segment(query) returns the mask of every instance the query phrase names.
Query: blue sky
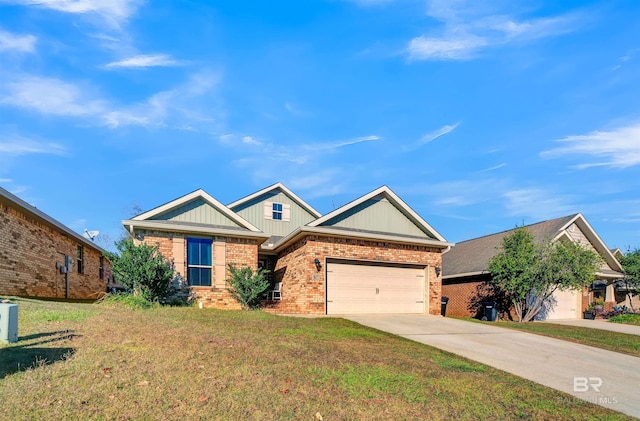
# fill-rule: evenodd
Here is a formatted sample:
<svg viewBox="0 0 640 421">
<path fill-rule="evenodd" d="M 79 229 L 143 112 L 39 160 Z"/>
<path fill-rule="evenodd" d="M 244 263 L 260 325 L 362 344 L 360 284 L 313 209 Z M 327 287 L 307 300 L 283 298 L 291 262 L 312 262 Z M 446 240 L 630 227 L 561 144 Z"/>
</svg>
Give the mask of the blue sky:
<svg viewBox="0 0 640 421">
<path fill-rule="evenodd" d="M 280 181 L 324 214 L 384 184 L 389 186 L 448 240 L 455 242 L 581 211 L 609 247 L 640 247 L 640 15 L 640 1 L 499 1 L 407 0 L 211 1 L 147 2 L 136 0 L 0 0 L 0 185 L 75 230 L 101 230 L 103 244 L 120 236 L 120 220 L 129 218 L 137 207 L 145 211 L 201 187 L 224 204 Z"/>
</svg>

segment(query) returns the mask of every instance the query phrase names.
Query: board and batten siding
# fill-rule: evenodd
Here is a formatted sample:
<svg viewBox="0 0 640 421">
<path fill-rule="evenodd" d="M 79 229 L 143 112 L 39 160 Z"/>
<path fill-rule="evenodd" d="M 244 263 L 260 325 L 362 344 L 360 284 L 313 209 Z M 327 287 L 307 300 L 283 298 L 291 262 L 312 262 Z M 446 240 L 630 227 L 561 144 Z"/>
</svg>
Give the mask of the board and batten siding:
<svg viewBox="0 0 640 421">
<path fill-rule="evenodd" d="M 279 190 L 267 193 L 257 198 L 232 209 L 236 213 L 267 234 L 275 236 L 286 236 L 297 228 L 306 224 L 316 219 L 314 216 L 283 192 Z M 284 205 L 289 205 L 290 212 L 288 221 L 282 220 L 273 220 L 265 217 L 265 203 L 280 203 Z"/>
<path fill-rule="evenodd" d="M 161 220 L 207 224 L 220 226 L 239 227 L 237 223 L 222 213 L 202 198 L 198 198 L 176 208 L 153 217 L 149 219 L 156 220 Z"/>
<path fill-rule="evenodd" d="M 429 238 L 430 236 L 422 230 L 406 216 L 395 206 L 385 198 L 381 199 L 377 198 L 372 198 L 355 207 L 352 209 L 325 222 L 322 226 L 329 226 L 353 229 L 357 229 L 398 234 Z"/>
</svg>

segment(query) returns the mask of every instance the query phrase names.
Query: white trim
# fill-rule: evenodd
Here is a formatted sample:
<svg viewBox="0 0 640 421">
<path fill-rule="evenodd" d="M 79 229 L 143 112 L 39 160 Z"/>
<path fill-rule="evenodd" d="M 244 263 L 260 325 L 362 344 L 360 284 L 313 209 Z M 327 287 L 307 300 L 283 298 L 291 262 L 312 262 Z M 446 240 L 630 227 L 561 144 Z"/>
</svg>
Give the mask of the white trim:
<svg viewBox="0 0 640 421">
<path fill-rule="evenodd" d="M 385 234 L 354 231 L 349 231 L 327 227 L 319 227 L 303 226 L 298 228 L 288 235 L 284 237 L 273 246 L 261 247 L 262 250 L 272 251 L 276 250 L 278 251 L 285 247 L 299 238 L 311 234 L 315 234 L 347 238 L 353 238 L 404 244 L 413 244 L 429 246 L 437 248 L 446 248 L 454 245 L 452 243 L 431 239 L 423 238 L 411 238 L 389 234 Z"/>
<path fill-rule="evenodd" d="M 169 232 L 195 233 L 208 234 L 215 234 L 227 237 L 246 237 L 267 240 L 269 236 L 262 232 L 247 231 L 241 230 L 228 229 L 216 226 L 196 226 L 172 223 L 171 222 L 150 220 L 149 221 L 123 220 L 122 223 L 129 232 L 133 234 L 133 230 L 137 228 L 144 229 L 152 229 Z"/>
<path fill-rule="evenodd" d="M 585 236 L 606 261 L 610 268 L 624 273 L 624 270 L 617 259 L 581 213 L 579 213 L 560 229 L 560 233 L 554 238 L 554 241 L 565 235 L 574 242 L 577 242 L 568 234 L 567 230 L 572 224 L 576 223 Z"/>
<path fill-rule="evenodd" d="M 281 190 L 287 195 L 315 217 L 317 218 L 321 217 L 321 214 L 289 189 L 280 182 L 277 183 L 249 195 L 233 202 L 228 205 L 228 208 L 231 209 L 235 208 L 264 194 L 277 189 Z"/>
<path fill-rule="evenodd" d="M 195 191 L 143 213 L 132 218 L 133 221 L 138 221 L 147 220 L 150 218 L 189 202 L 198 198 L 202 198 L 203 199 L 233 221 L 242 227 L 255 232 L 262 232 L 260 230 L 217 200 L 203 190 L 199 189 Z"/>
<path fill-rule="evenodd" d="M 316 227 L 341 214 L 346 212 L 370 199 L 382 194 L 406 216 L 419 226 L 422 230 L 427 232 L 436 239 L 442 242 L 446 242 L 446 240 L 418 214 L 411 208 L 387 186 L 381 186 L 381 187 L 333 211 L 314 221 L 310 222 L 307 226 L 312 227 Z"/>
</svg>

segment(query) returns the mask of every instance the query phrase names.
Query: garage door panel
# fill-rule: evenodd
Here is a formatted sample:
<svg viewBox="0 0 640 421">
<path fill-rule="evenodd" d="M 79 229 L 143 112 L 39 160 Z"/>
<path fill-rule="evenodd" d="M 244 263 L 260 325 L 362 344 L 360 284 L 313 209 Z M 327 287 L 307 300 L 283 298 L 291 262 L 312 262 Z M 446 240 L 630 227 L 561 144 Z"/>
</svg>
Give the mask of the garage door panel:
<svg viewBox="0 0 640 421">
<path fill-rule="evenodd" d="M 424 272 L 423 268 L 337 263 L 328 263 L 327 268 L 327 314 L 385 313 L 422 313 L 424 309 Z"/>
<path fill-rule="evenodd" d="M 579 318 L 580 298 L 580 292 L 575 290 L 556 290 L 549 301 L 545 306 L 536 319 L 541 320 L 550 320 L 573 319 Z"/>
</svg>

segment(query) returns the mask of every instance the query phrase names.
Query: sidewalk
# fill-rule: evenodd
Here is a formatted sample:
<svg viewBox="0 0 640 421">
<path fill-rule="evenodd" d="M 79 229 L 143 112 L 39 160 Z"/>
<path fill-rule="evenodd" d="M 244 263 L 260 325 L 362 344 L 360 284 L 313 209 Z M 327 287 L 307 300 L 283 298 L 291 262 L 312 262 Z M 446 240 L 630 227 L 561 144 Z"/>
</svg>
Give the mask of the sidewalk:
<svg viewBox="0 0 640 421">
<path fill-rule="evenodd" d="M 628 325 L 629 324 L 612 323 L 607 320 L 601 319 L 591 320 L 577 319 L 575 320 L 554 320 L 542 322 L 546 323 L 562 325 L 566 325 L 589 328 L 605 330 L 635 335 L 640 335 L 640 326 Z"/>
</svg>

